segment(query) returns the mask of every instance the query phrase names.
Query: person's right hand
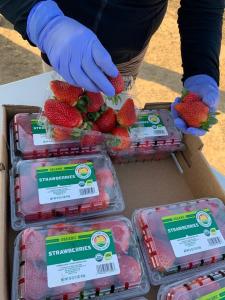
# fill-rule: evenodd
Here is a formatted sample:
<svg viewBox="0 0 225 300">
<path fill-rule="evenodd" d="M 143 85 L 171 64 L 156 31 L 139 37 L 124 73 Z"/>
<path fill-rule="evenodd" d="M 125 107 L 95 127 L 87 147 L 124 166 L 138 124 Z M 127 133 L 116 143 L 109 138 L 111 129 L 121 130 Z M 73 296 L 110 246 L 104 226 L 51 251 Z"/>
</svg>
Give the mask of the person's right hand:
<svg viewBox="0 0 225 300">
<path fill-rule="evenodd" d="M 101 91 L 109 96 L 115 96 L 115 89 L 109 81 L 106 76 L 115 77 L 118 75 L 118 70 L 112 61 L 111 57 L 93 32 L 89 29 L 75 20 L 65 16 L 54 1 L 48 0 L 39 2 L 33 7 L 28 17 L 27 26 L 27 33 L 29 38 L 42 52 L 46 53 L 53 68 L 69 83 L 83 88 L 92 92 L 97 92 Z"/>
</svg>

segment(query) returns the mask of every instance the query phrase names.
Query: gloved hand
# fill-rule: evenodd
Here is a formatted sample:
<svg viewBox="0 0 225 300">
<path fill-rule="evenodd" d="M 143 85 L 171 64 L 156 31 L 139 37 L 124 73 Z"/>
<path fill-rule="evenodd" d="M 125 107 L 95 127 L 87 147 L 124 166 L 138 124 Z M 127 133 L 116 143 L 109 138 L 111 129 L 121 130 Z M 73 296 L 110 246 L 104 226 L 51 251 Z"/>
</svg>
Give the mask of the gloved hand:
<svg viewBox="0 0 225 300">
<path fill-rule="evenodd" d="M 114 88 L 105 75 L 113 77 L 118 76 L 118 71 L 116 67 L 113 63 L 110 55 L 102 45 L 95 34 L 89 29 L 75 20 L 66 17 L 54 1 L 49 0 L 39 2 L 34 6 L 29 14 L 27 22 L 27 33 L 30 40 L 44 53 L 46 53 L 53 68 L 68 82 L 73 85 L 82 87 L 89 91 L 94 92 L 102 91 L 109 96 L 114 96 L 115 92 Z"/>
<path fill-rule="evenodd" d="M 213 78 L 207 75 L 201 74 L 202 75 L 198 75 L 192 76 L 186 79 L 184 83 L 184 88 L 189 91 L 196 93 L 201 96 L 204 103 L 209 106 L 209 108 L 211 112 L 215 112 L 219 103 L 220 95 L 217 83 L 216 82 Z M 199 136 L 203 136 L 206 132 L 205 130 L 200 129 L 191 127 L 187 127 L 186 123 L 179 117 L 177 112 L 174 107 L 177 103 L 181 102 L 181 98 L 176 98 L 174 102 L 171 106 L 171 110 L 174 120 L 176 127 L 180 129 L 183 133 L 188 134 Z"/>
</svg>

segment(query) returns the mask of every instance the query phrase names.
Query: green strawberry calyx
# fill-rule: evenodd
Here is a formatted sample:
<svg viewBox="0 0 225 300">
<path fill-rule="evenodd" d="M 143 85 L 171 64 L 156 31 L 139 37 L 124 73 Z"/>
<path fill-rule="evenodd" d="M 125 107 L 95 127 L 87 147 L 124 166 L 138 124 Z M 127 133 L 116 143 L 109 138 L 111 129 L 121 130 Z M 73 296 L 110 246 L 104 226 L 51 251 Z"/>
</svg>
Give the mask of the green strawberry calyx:
<svg viewBox="0 0 225 300">
<path fill-rule="evenodd" d="M 208 130 L 214 125 L 218 123 L 218 119 L 215 116 L 219 114 L 220 113 L 209 113 L 209 115 L 207 121 L 203 122 L 200 127 L 200 129 L 202 129 L 206 131 L 210 131 Z"/>
</svg>

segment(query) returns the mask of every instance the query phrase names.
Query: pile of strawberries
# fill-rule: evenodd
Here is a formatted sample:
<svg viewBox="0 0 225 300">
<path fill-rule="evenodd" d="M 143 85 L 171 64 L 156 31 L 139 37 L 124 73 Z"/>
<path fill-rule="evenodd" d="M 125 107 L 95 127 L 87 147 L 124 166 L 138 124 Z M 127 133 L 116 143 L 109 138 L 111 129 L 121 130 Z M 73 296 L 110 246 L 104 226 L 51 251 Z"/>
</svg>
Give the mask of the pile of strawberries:
<svg viewBox="0 0 225 300">
<path fill-rule="evenodd" d="M 46 100 L 44 107 L 44 114 L 53 128 L 52 134 L 56 141 L 60 141 L 79 138 L 82 146 L 87 147 L 98 145 L 102 143 L 107 134 L 115 137 L 110 139 L 110 143 L 115 151 L 129 148 L 131 143 L 129 133 L 129 127 L 133 125 L 137 120 L 134 102 L 131 98 L 127 99 L 119 111 L 116 111 L 112 108 L 107 106 L 101 93 L 96 93 L 85 91 L 81 88 L 73 86 L 63 81 L 57 80 L 53 80 L 50 84 L 51 89 L 54 94 L 54 98 Z M 124 83 L 121 75 L 119 73 L 118 77 L 111 80 L 116 92 L 116 97 L 124 90 Z"/>
</svg>

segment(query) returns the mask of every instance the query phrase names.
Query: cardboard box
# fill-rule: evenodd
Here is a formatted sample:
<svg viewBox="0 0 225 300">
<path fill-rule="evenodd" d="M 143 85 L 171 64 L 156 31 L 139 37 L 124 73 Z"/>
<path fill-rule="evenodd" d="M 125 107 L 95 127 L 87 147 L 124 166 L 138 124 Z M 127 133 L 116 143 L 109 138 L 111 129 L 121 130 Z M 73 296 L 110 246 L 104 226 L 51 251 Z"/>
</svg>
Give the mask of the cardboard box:
<svg viewBox="0 0 225 300">
<path fill-rule="evenodd" d="M 170 203 L 204 197 L 217 197 L 225 202 L 225 193 L 214 176 L 207 161 L 201 152 L 203 145 L 200 139 L 189 136 L 185 138 L 186 148 L 185 152 L 177 155 L 177 159 L 184 173 L 180 173 L 172 158 L 161 161 L 145 162 L 133 163 L 117 165 L 116 169 L 123 193 L 126 205 L 125 215 L 130 217 L 134 209 L 138 208 Z M 13 246 L 13 242 L 16 235 L 10 228 L 9 216 L 8 173 L 10 166 L 8 159 L 8 128 L 9 122 L 16 113 L 25 112 L 36 112 L 40 109 L 36 107 L 22 106 L 0 106 L 0 205 L 0 226 L 1 230 L 0 239 L 0 300 L 10 300 Z M 146 108 L 163 108 L 168 107 L 168 104 L 159 104 L 153 106 L 152 104 L 146 105 Z M 152 288 L 149 295 L 149 299 L 156 299 L 157 288 Z"/>
</svg>

